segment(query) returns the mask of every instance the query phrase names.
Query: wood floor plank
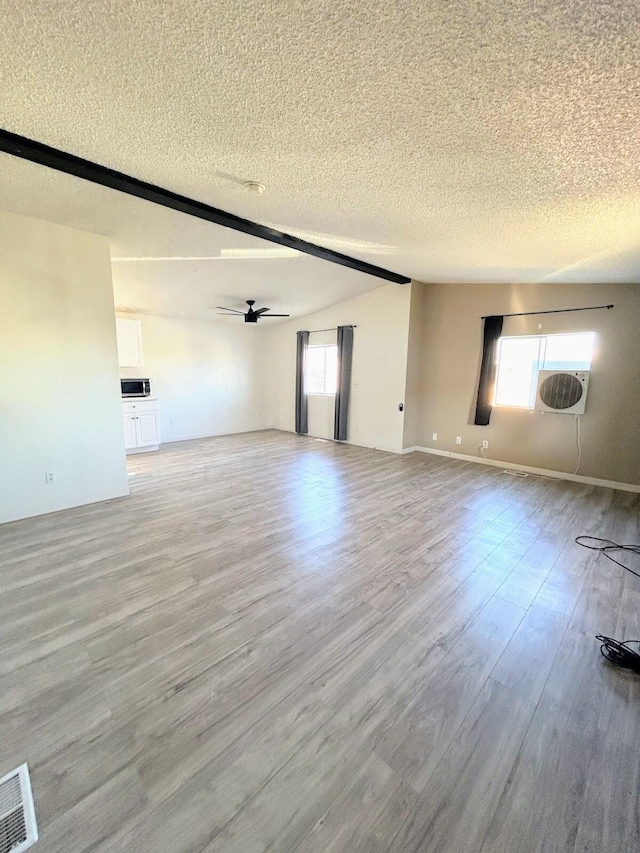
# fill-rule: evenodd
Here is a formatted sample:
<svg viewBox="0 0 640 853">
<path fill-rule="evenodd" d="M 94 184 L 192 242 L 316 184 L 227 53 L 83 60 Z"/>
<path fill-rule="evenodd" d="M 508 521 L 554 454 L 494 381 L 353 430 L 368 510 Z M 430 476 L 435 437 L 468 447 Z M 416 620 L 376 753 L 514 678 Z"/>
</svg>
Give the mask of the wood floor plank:
<svg viewBox="0 0 640 853">
<path fill-rule="evenodd" d="M 294 851 L 299 846 L 371 754 L 374 734 L 379 725 L 379 716 L 361 707 L 355 717 L 337 712 L 236 816 L 208 844 L 202 853 L 251 853 L 268 850 Z"/>
<path fill-rule="evenodd" d="M 245 724 L 245 732 L 225 748 L 221 748 L 214 763 L 209 763 L 189 778 L 134 826 L 118 833 L 114 841 L 115 849 L 134 850 L 138 853 L 155 853 L 160 849 L 180 853 L 202 849 L 263 789 L 266 784 L 318 731 L 331 714 L 311 693 L 300 690 L 252 725 Z"/>
<path fill-rule="evenodd" d="M 535 599 L 542 585 L 546 579 L 565 544 L 566 537 L 559 534 L 541 533 L 504 581 L 497 592 L 498 596 L 523 607 L 528 607 Z"/>
<path fill-rule="evenodd" d="M 271 431 L 166 445 L 157 453 L 129 457 L 131 496 L 0 526 L 0 776 L 27 760 L 31 769 L 40 833 L 39 852 L 308 853 L 312 851 L 480 853 L 630 853 L 638 849 L 638 679 L 611 667 L 600 655 L 593 633 L 640 634 L 640 581 L 598 554 L 575 545 L 574 537 L 585 533 L 629 542 L 640 541 L 640 499 L 584 484 L 507 476 L 499 469 L 417 453 L 397 455 Z"/>
<path fill-rule="evenodd" d="M 372 753 L 297 848 L 296 853 L 371 853 L 387 853 L 390 838 L 395 835 L 410 812 L 416 807 L 417 795 L 390 770 L 376 755 Z"/>
<path fill-rule="evenodd" d="M 573 850 L 578 830 L 591 763 L 598 740 L 598 723 L 603 703 L 614 684 L 616 676 L 601 665 L 597 643 L 580 632 L 568 631 L 559 651 L 519 753 L 509 780 L 488 830 L 481 853 L 506 853 L 521 849 L 541 852 Z"/>
<path fill-rule="evenodd" d="M 146 805 L 146 799 L 143 787 L 134 769 L 126 768 L 113 776 L 105 783 L 68 810 L 63 812 L 48 825 L 46 836 L 40 846 L 49 853 L 66 853 L 70 850 L 86 853 L 118 832 L 123 822 L 131 816 L 139 813 Z"/>
<path fill-rule="evenodd" d="M 0 717 L 0 771 L 3 775 L 25 761 L 34 764 L 44 761 L 53 754 L 74 744 L 81 736 L 102 726 L 113 716 L 100 683 L 94 677 L 83 673 L 80 677 L 74 677 L 54 688 L 40 693 L 28 703 L 10 711 Z"/>
<path fill-rule="evenodd" d="M 536 706 L 515 695 L 512 691 L 490 679 L 485 684 L 461 726 L 454 740 L 444 754 L 410 815 L 388 849 L 390 853 L 475 853 L 481 848 L 484 837 L 504 789 Z M 503 724 L 507 717 L 510 725 Z"/>
<path fill-rule="evenodd" d="M 491 673 L 491 678 L 509 688 L 517 695 L 533 703 L 537 703 L 543 690 L 568 626 L 569 618 L 566 614 L 558 613 L 534 604 L 527 611 L 524 617 Z"/>
<path fill-rule="evenodd" d="M 615 670 L 602 659 L 599 666 L 608 670 L 609 688 L 606 692 L 601 710 L 595 747 L 589 766 L 585 791 L 574 848 L 575 853 L 593 853 L 616 850 L 620 853 L 632 853 L 640 848 L 640 763 L 638 759 L 637 731 L 640 724 L 640 679 L 634 673 Z"/>
<path fill-rule="evenodd" d="M 38 818 L 45 826 L 54 822 L 57 817 L 70 810 L 82 800 L 105 784 L 133 762 L 138 752 L 136 740 L 136 724 L 131 720 L 123 726 L 117 727 L 112 716 L 97 726 L 85 732 L 79 733 L 76 739 L 31 768 L 32 783 L 38 794 Z"/>
<path fill-rule="evenodd" d="M 171 794 L 194 773 L 216 758 L 227 745 L 295 691 L 326 660 L 332 657 L 337 646 L 350 646 L 349 637 L 355 638 L 366 629 L 371 619 L 368 611 L 356 609 L 346 618 L 327 623 L 323 631 L 300 639 L 299 646 L 273 647 L 266 650 L 266 658 L 246 654 L 244 648 L 240 650 L 240 666 L 234 656 L 226 657 L 220 670 L 205 674 L 206 682 L 198 680 L 175 696 L 150 709 L 141 727 L 148 745 L 142 752 L 137 763 L 142 778 L 153 800 L 159 801 Z M 215 684 L 215 694 L 206 684 Z"/>
<path fill-rule="evenodd" d="M 378 734 L 375 748 L 378 755 L 420 794 L 438 763 L 444 754 L 481 690 L 495 664 L 514 633 L 524 614 L 522 609 L 496 598 L 490 602 L 471 626 L 460 638 L 457 643 L 405 709 Z"/>
</svg>

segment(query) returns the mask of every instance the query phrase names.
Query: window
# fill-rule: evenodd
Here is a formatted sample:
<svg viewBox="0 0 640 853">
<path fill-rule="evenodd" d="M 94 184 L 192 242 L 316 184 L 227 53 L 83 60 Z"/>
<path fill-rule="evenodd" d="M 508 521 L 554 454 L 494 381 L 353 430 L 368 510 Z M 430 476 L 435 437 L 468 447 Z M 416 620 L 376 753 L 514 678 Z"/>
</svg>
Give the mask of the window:
<svg viewBox="0 0 640 853">
<path fill-rule="evenodd" d="M 318 345 L 306 347 L 304 370 L 305 386 L 307 394 L 316 394 L 335 395 L 337 388 L 337 345 Z"/>
<path fill-rule="evenodd" d="M 501 337 L 498 349 L 498 364 L 495 397 L 495 405 L 528 408 L 534 408 L 538 370 L 543 369 L 574 370 L 590 370 L 594 341 L 594 332 L 586 333 L 540 336 Z"/>
</svg>

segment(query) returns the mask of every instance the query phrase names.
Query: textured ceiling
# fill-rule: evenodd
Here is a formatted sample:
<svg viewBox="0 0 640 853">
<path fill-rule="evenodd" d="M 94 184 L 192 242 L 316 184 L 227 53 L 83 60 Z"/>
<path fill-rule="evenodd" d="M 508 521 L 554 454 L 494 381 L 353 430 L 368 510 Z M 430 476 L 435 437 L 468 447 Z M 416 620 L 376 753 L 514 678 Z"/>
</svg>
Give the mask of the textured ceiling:
<svg viewBox="0 0 640 853">
<path fill-rule="evenodd" d="M 216 305 L 243 308 L 246 299 L 253 298 L 274 312 L 302 316 L 389 283 L 300 253 L 290 252 L 290 257 L 272 257 L 277 253 L 284 253 L 284 248 L 46 168 L 0 152 L 0 208 L 108 236 L 111 240 L 115 304 L 118 310 L 223 322 L 238 322 L 216 315 Z M 264 257 L 242 257 L 250 253 Z M 268 325 L 284 322 L 273 319 Z"/>
<path fill-rule="evenodd" d="M 397 0 L 282 2 L 247 0 L 115 0 L 111 3 L 2 1 L 0 126 L 242 215 L 321 242 L 424 281 L 640 281 L 640 14 L 637 0 L 545 0 Z M 132 206 L 125 215 L 143 216 L 140 223 L 108 214 L 115 255 L 207 255 L 201 226 L 171 225 L 168 233 L 153 231 L 155 215 Z M 320 290 L 329 280 L 345 286 L 344 296 L 382 284 L 319 262 L 297 277 L 302 290 Z M 300 259 L 258 261 L 277 293 L 280 275 Z M 239 181 L 260 180 L 268 188 L 261 198 L 242 192 Z M 7 166 L 1 158 L 0 183 L 4 207 Z M 214 238 L 216 245 L 243 244 Z"/>
</svg>

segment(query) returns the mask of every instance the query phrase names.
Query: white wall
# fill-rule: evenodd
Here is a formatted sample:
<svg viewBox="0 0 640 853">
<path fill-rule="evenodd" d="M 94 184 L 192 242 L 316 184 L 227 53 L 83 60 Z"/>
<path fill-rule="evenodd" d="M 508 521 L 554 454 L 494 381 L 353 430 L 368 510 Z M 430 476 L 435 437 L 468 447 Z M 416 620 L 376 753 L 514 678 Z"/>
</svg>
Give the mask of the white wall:
<svg viewBox="0 0 640 853">
<path fill-rule="evenodd" d="M 392 284 L 308 316 L 300 318 L 269 331 L 269 345 L 272 367 L 273 424 L 276 428 L 293 431 L 295 426 L 294 396 L 295 392 L 296 331 L 320 329 L 355 324 L 352 380 L 349 421 L 349 443 L 401 453 L 403 445 L 404 414 L 398 411 L 398 404 L 404 402 L 411 293 L 411 287 Z M 309 435 L 332 439 L 334 397 L 309 396 Z M 310 343 L 336 342 L 334 334 L 311 335 Z"/>
<path fill-rule="evenodd" d="M 424 304 L 426 289 L 421 283 L 413 282 L 411 286 L 411 297 L 410 318 L 408 334 L 408 346 L 405 403 L 405 418 L 403 440 L 403 448 L 409 449 L 419 445 L 418 437 L 420 422 L 420 416 L 423 405 L 422 400 L 422 387 L 424 336 L 425 332 L 424 311 Z"/>
<path fill-rule="evenodd" d="M 142 325 L 144 368 L 120 368 L 122 377 L 150 377 L 152 386 L 152 395 L 158 398 L 159 404 L 162 443 L 173 441 L 269 428 L 271 421 L 267 365 L 265 359 L 266 332 L 258 327 L 241 322 L 229 323 L 200 322 L 147 315 L 117 314 L 123 318 L 140 320 Z"/>
<path fill-rule="evenodd" d="M 120 399 L 109 242 L 104 238 L 13 214 L 0 213 L 0 523 L 128 494 Z M 55 472 L 56 482 L 45 484 L 45 471 Z"/>
</svg>

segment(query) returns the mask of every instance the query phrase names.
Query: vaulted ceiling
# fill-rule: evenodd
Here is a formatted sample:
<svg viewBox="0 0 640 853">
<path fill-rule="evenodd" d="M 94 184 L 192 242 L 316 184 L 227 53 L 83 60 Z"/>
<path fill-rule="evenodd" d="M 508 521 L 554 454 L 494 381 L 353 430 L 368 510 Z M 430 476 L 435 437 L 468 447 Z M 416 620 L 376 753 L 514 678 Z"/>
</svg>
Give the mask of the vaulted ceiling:
<svg viewBox="0 0 640 853">
<path fill-rule="evenodd" d="M 272 0 L 117 0 L 108 4 L 3 0 L 0 39 L 0 126 L 183 194 L 427 282 L 640 281 L 640 13 L 635 0 L 608 3 L 559 0 L 449 0 L 276 2 Z M 222 248 L 256 246 L 256 241 L 131 200 L 114 200 L 108 191 L 0 155 L 0 206 L 107 233 L 116 257 L 216 257 Z M 216 295 L 269 297 L 279 309 L 298 294 L 294 313 L 305 312 L 384 283 L 307 257 L 223 261 L 117 261 L 113 276 L 125 302 L 167 297 L 168 281 L 183 280 L 216 301 Z M 240 184 L 249 178 L 267 186 L 262 197 L 246 193 Z M 178 313 L 178 306 L 168 298 L 166 311 Z M 195 296 L 188 313 L 203 304 Z"/>
</svg>

